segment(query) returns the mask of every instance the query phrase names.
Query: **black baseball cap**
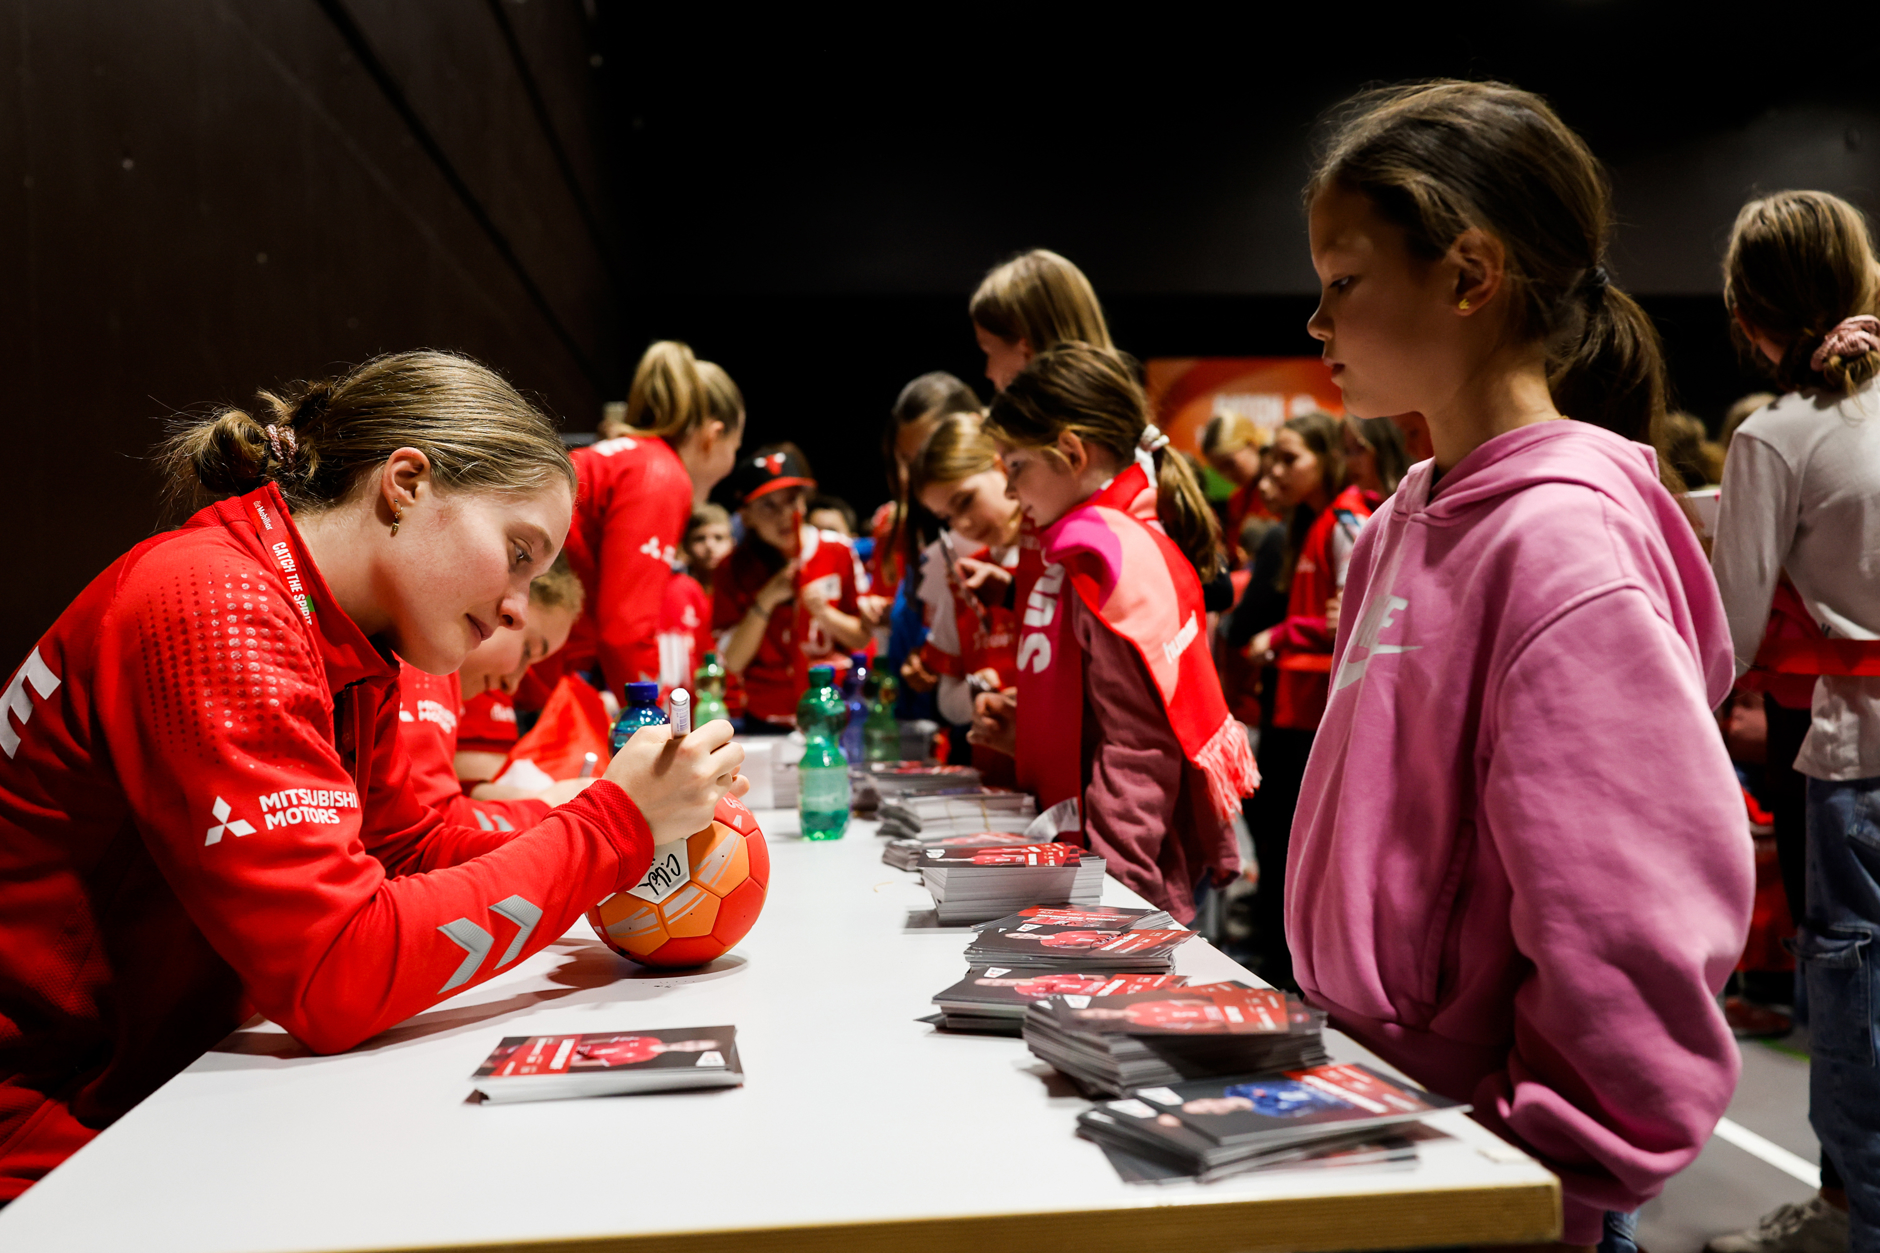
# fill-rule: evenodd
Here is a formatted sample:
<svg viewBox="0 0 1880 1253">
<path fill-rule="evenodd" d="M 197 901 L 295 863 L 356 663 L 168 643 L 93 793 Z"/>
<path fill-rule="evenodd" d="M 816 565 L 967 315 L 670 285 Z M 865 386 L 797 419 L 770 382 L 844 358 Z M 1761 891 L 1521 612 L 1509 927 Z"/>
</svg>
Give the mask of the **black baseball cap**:
<svg viewBox="0 0 1880 1253">
<path fill-rule="evenodd" d="M 739 507 L 759 497 L 790 487 L 802 487 L 813 490 L 817 485 L 803 456 L 792 447 L 771 447 L 742 459 L 728 477 L 727 494 Z"/>
</svg>

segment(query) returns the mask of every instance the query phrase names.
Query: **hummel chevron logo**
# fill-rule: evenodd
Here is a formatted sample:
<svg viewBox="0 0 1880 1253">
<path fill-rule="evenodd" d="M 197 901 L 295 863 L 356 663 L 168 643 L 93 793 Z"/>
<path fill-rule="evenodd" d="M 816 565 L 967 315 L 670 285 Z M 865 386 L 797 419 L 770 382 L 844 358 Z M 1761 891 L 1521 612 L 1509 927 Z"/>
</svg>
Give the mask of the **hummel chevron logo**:
<svg viewBox="0 0 1880 1253">
<path fill-rule="evenodd" d="M 205 847 L 217 844 L 221 839 L 225 831 L 239 837 L 254 833 L 255 829 L 246 821 L 241 819 L 229 820 L 233 808 L 218 794 L 212 807 L 212 812 L 218 823 L 206 832 Z"/>
</svg>

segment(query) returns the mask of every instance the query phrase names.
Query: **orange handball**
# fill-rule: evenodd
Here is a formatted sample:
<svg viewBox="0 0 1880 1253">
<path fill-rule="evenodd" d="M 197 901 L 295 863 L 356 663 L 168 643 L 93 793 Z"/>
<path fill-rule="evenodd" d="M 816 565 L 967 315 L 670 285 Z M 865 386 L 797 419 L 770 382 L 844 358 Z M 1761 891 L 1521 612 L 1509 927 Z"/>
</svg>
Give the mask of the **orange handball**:
<svg viewBox="0 0 1880 1253">
<path fill-rule="evenodd" d="M 602 901 L 588 913 L 588 920 L 607 945 L 631 960 L 648 966 L 677 968 L 702 965 L 726 953 L 751 930 L 765 901 L 769 871 L 767 845 L 753 815 L 737 798 L 729 795 L 718 801 L 711 826 L 684 840 L 657 846 L 652 866 L 637 884 Z"/>
</svg>

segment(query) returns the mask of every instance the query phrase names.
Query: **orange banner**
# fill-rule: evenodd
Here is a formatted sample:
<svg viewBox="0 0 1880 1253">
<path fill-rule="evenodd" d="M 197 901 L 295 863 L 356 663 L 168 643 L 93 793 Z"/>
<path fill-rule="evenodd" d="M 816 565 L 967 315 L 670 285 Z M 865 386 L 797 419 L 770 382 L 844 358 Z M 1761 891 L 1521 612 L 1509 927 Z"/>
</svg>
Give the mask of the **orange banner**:
<svg viewBox="0 0 1880 1253">
<path fill-rule="evenodd" d="M 1249 357 L 1245 358 L 1155 358 L 1146 363 L 1147 388 L 1160 426 L 1175 448 L 1199 455 L 1201 431 L 1216 413 L 1241 413 L 1269 432 L 1291 417 L 1315 409 L 1342 416 L 1342 396 L 1321 357 Z"/>
</svg>

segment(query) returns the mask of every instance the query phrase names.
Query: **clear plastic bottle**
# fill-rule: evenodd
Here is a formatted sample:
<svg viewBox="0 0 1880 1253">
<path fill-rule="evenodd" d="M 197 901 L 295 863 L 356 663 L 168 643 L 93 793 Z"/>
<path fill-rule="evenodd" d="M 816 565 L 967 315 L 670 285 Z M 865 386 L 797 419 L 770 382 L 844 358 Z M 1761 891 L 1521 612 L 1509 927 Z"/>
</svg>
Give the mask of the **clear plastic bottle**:
<svg viewBox="0 0 1880 1253">
<path fill-rule="evenodd" d="M 861 762 L 864 758 L 863 727 L 869 710 L 864 695 L 864 687 L 870 676 L 870 672 L 865 654 L 855 652 L 841 688 L 846 711 L 846 721 L 840 736 L 840 741 L 845 757 L 851 762 Z"/>
<path fill-rule="evenodd" d="M 901 726 L 894 713 L 897 688 L 895 680 L 891 675 L 879 672 L 869 677 L 871 702 L 865 723 L 863 737 L 866 762 L 901 760 Z"/>
<path fill-rule="evenodd" d="M 730 720 L 730 713 L 723 699 L 726 685 L 726 672 L 715 652 L 707 652 L 694 675 L 694 724 L 699 726 L 716 719 Z"/>
<path fill-rule="evenodd" d="M 611 749 L 617 754 L 634 732 L 644 726 L 665 725 L 669 720 L 659 701 L 659 685 L 655 682 L 633 682 L 626 685 L 624 707 L 612 730 Z"/>
<path fill-rule="evenodd" d="M 824 666 L 810 670 L 810 686 L 798 703 L 797 724 L 806 739 L 805 752 L 798 767 L 799 813 L 802 837 L 809 840 L 830 840 L 844 837 L 850 818 L 851 791 L 847 762 L 838 739 L 847 712 L 834 685 L 833 668 Z"/>
</svg>

